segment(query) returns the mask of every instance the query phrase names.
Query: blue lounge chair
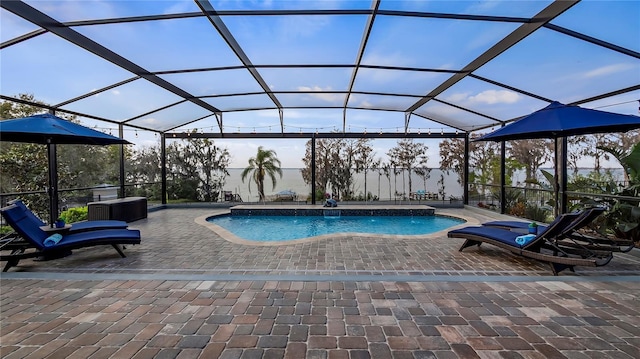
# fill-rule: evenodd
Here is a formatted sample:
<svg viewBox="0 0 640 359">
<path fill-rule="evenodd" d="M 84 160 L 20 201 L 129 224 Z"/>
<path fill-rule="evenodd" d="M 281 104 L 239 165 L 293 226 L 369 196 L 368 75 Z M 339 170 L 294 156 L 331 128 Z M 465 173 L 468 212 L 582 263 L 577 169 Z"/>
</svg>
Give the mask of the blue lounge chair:
<svg viewBox="0 0 640 359">
<path fill-rule="evenodd" d="M 99 220 L 95 221 L 85 221 L 73 223 L 67 232 L 69 234 L 78 233 L 87 231 L 107 229 L 126 229 L 128 226 L 127 222 L 115 220 Z M 26 206 L 22 200 L 15 200 L 9 203 L 15 205 L 24 211 L 27 218 L 32 221 L 33 224 L 37 226 L 43 226 L 48 225 L 38 217 Z"/>
<path fill-rule="evenodd" d="M 522 241 L 523 234 L 504 229 L 486 226 L 470 226 L 448 232 L 448 238 L 462 238 L 466 239 L 458 251 L 474 245 L 479 246 L 483 243 L 488 243 L 509 251 L 515 254 L 535 259 L 549 263 L 554 275 L 567 268 L 574 272 L 574 266 L 602 266 L 607 264 L 613 256 L 611 251 L 592 250 L 565 246 L 558 240 L 559 236 L 567 230 L 577 218 L 578 214 L 563 214 L 558 217 L 542 231 L 529 241 Z"/>
<path fill-rule="evenodd" d="M 29 217 L 25 211 L 14 203 L 1 209 L 0 212 L 8 224 L 29 244 L 29 248 L 25 247 L 11 250 L 11 254 L 0 256 L 0 261 L 8 261 L 3 270 L 7 271 L 11 266 L 16 266 L 21 259 L 49 256 L 54 257 L 59 254 L 75 249 L 100 245 L 111 245 L 121 257 L 126 257 L 121 246 L 128 244 L 139 244 L 141 240 L 140 231 L 127 229 L 103 229 L 63 235 L 59 234 L 51 235 L 33 223 L 33 219 Z"/>
<path fill-rule="evenodd" d="M 564 232 L 559 235 L 558 238 L 564 240 L 563 244 L 571 247 L 618 252 L 627 252 L 634 248 L 634 244 L 632 240 L 625 240 L 591 236 L 581 233 L 580 230 L 586 227 L 607 210 L 602 207 L 593 207 L 581 211 L 573 222 L 565 228 Z M 493 221 L 484 223 L 483 226 L 501 228 L 516 231 L 524 231 L 528 229 L 530 222 L 514 221 Z M 540 224 L 538 231 L 546 230 L 546 226 Z"/>
</svg>

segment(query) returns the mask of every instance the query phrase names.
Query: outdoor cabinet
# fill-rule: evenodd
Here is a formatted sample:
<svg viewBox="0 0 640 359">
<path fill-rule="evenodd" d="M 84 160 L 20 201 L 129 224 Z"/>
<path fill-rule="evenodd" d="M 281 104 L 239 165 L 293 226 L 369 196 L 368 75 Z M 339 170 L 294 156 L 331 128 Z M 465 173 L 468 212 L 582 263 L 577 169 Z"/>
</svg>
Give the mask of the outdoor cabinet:
<svg viewBox="0 0 640 359">
<path fill-rule="evenodd" d="M 88 220 L 119 220 L 129 222 L 135 221 L 140 219 L 147 218 L 147 197 L 126 197 L 112 200 L 88 203 Z"/>
</svg>

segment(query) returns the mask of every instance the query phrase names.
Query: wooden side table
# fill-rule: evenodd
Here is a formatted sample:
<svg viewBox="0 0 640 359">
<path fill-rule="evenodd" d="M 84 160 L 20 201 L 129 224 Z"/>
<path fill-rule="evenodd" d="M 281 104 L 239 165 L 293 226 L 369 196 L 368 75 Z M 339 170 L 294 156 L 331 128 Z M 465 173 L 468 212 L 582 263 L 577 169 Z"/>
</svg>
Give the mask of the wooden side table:
<svg viewBox="0 0 640 359">
<path fill-rule="evenodd" d="M 63 234 L 67 232 L 72 228 L 71 224 L 67 224 L 63 227 L 51 227 L 50 225 L 40 226 L 39 228 L 45 232 L 49 234 L 53 234 L 58 233 Z"/>
</svg>

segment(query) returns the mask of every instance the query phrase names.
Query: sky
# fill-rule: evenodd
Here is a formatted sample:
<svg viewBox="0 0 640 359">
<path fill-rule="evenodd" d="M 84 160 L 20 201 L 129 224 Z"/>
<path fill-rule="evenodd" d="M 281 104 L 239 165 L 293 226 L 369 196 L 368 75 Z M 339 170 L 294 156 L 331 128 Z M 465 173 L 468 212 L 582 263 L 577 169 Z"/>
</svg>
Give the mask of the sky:
<svg viewBox="0 0 640 359">
<path fill-rule="evenodd" d="M 134 74 L 71 44 L 49 32 L 0 50 L 0 93 L 8 97 L 28 92 L 47 104 L 61 104 L 89 92 L 124 82 L 99 94 L 65 104 L 60 108 L 102 116 L 116 122 L 129 121 L 136 126 L 161 130 L 219 132 L 214 116 L 183 126 L 178 125 L 211 114 L 203 108 L 188 102 L 178 104 L 181 98 L 144 80 L 129 81 Z M 151 72 L 192 69 L 228 68 L 223 70 L 158 75 L 196 96 L 219 96 L 202 99 L 221 111 L 225 132 L 279 132 L 281 116 L 276 109 L 245 111 L 237 110 L 275 107 L 263 90 L 247 70 L 235 68 L 242 62 L 205 18 L 192 18 L 73 27 L 77 31 Z M 540 29 L 477 70 L 474 74 L 553 100 L 567 103 L 640 84 L 640 60 L 548 29 Z M 422 18 L 380 15 L 376 19 L 360 63 L 367 65 L 411 67 L 457 71 L 518 27 L 520 23 Z M 319 16 L 222 16 L 222 20 L 253 65 L 306 65 L 351 64 L 355 63 L 367 20 L 365 15 Z M 497 122 L 456 107 L 462 106 L 504 122 L 545 107 L 547 102 L 468 76 L 417 109 L 410 118 L 409 132 L 470 131 L 488 126 L 484 131 L 496 128 Z M 351 68 L 280 68 L 264 67 L 257 69 L 271 91 L 287 91 L 276 96 L 285 108 L 282 113 L 286 133 L 342 130 L 343 110 L 327 108 L 344 106 L 345 95 L 326 91 L 347 91 L 353 72 Z M 352 90 L 396 95 L 353 94 L 347 104 L 361 109 L 346 110 L 348 132 L 402 132 L 405 121 L 405 110 L 452 75 L 444 72 L 379 69 L 359 69 Z M 551 23 L 640 53 L 640 1 L 585 1 L 579 2 Z M 35 1 L 25 2 L 61 22 L 200 11 L 194 1 Z M 542 10 L 551 1 L 418 1 L 382 0 L 380 10 L 421 11 L 528 18 Z M 233 153 L 232 167 L 243 167 L 260 145 L 275 150 L 285 167 L 300 167 L 306 141 L 282 140 L 250 140 L 215 141 Z M 370 9 L 371 1 L 242 1 L 210 1 L 216 10 L 294 9 Z M 639 90 L 581 105 L 619 113 L 638 115 Z M 4 42 L 38 29 L 35 25 L 1 8 L 0 13 L 0 41 Z M 159 137 L 149 132 L 126 127 L 125 138 L 139 146 L 157 145 Z M 84 124 L 117 134 L 113 124 L 80 118 Z M 438 167 L 438 141 L 427 141 L 431 166 Z M 374 141 L 374 151 L 382 157 L 396 141 Z M 319 109 L 300 109 L 304 106 L 323 107 Z M 366 110 L 375 107 L 393 111 Z"/>
</svg>

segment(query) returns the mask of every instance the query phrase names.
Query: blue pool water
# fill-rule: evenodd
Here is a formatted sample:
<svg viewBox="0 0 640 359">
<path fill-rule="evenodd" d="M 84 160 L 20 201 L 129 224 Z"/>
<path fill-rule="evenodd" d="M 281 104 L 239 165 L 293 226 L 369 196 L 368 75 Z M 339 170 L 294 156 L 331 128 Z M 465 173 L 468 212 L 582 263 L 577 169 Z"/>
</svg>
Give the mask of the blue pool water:
<svg viewBox="0 0 640 359">
<path fill-rule="evenodd" d="M 236 216 L 227 215 L 214 217 L 207 219 L 210 223 L 216 224 L 228 230 L 237 236 L 248 240 L 261 241 L 285 241 L 336 233 L 343 233 L 347 232 L 354 233 L 400 235 L 421 235 L 433 233 L 463 223 L 463 220 L 440 216 L 422 216 L 418 217 L 404 216 L 349 216 L 333 217 L 311 216 Z"/>
</svg>

